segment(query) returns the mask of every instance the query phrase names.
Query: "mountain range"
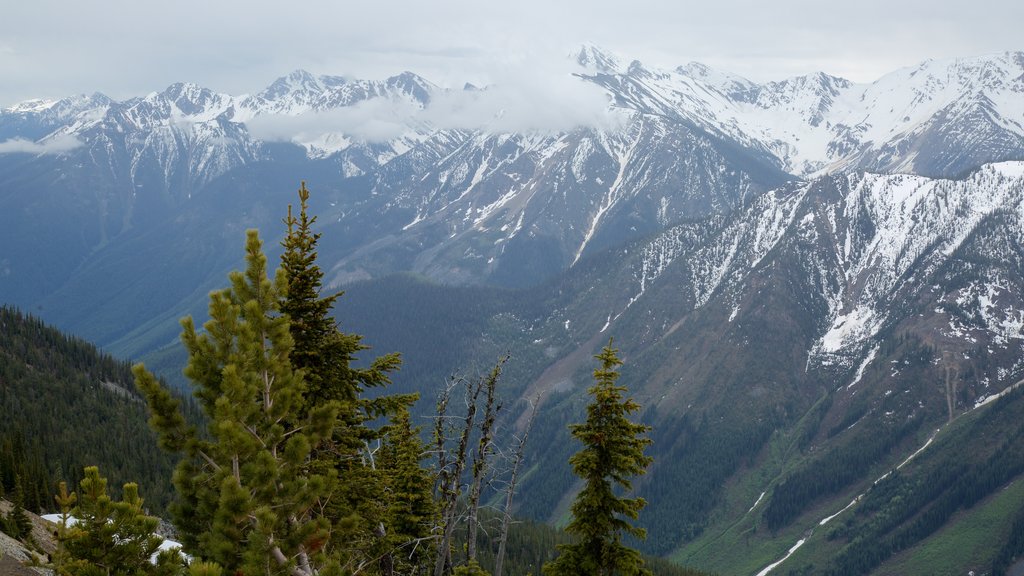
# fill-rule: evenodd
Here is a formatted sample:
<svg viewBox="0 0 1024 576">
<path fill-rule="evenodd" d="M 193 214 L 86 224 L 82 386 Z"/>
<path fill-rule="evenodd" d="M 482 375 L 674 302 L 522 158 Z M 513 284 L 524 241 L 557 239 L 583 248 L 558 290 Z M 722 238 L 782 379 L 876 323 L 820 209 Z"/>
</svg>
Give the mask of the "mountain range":
<svg viewBox="0 0 1024 576">
<path fill-rule="evenodd" d="M 1013 531 L 1024 457 L 1010 446 L 1022 431 L 1012 418 L 1024 361 L 1024 52 L 922 63 L 862 85 L 821 73 L 761 84 L 696 63 L 660 71 L 586 45 L 566 62 L 586 108 L 596 95 L 599 108 L 562 121 L 522 125 L 501 86 L 447 90 L 409 72 L 378 82 L 294 72 L 254 95 L 230 96 L 186 83 L 121 102 L 99 95 L 20 103 L 0 113 L 0 297 L 116 352 L 175 367 L 176 318 L 188 313 L 202 317 L 206 292 L 223 285 L 225 271 L 240 265 L 243 229 L 258 226 L 271 246 L 284 233 L 280 221 L 301 178 L 309 182 L 322 236 L 319 260 L 333 286 L 346 288 L 338 318 L 377 347 L 406 353 L 407 375 L 396 384 L 429 395 L 444 373 L 512 350 L 510 396 L 541 399 L 540 447 L 533 451 L 520 512 L 558 524 L 574 488 L 565 460 L 573 449 L 563 424 L 579 417 L 593 353 L 613 335 L 626 360 L 623 377 L 653 429 L 655 464 L 637 489 L 651 503 L 643 515 L 649 551 L 723 573 L 757 573 L 787 555 L 778 571 L 848 573 L 927 571 L 923 551 L 978 541 L 972 522 L 990 518 L 980 545 L 955 559 L 956 569 L 988 569 Z M 881 543 L 869 554 L 862 542 Z"/>
</svg>

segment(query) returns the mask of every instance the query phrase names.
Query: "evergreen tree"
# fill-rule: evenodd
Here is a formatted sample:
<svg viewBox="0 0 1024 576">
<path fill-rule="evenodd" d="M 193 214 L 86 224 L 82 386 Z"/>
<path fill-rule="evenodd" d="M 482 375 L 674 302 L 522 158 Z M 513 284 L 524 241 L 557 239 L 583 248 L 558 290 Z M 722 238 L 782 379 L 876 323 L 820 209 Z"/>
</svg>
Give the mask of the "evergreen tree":
<svg viewBox="0 0 1024 576">
<path fill-rule="evenodd" d="M 143 513 L 142 504 L 137 485 L 131 483 L 124 485 L 122 501 L 114 501 L 107 493 L 107 480 L 101 476 L 97 467 L 87 467 L 80 485 L 81 498 L 76 507 L 68 512 L 67 508 L 74 500 L 63 485 L 57 500 L 62 505 L 65 521 L 59 530 L 61 548 L 55 566 L 59 574 L 71 576 L 169 576 L 180 573 L 184 567 L 179 555 L 172 551 L 158 554 L 161 539 L 154 534 L 159 520 Z M 72 526 L 68 526 L 68 515 L 77 520 Z"/>
<path fill-rule="evenodd" d="M 338 477 L 337 494 L 320 513 L 331 522 L 334 539 L 339 545 L 343 566 L 354 569 L 375 561 L 396 539 L 388 532 L 384 488 L 387 480 L 377 468 L 370 450 L 370 443 L 379 440 L 381 431 L 368 425 L 371 421 L 401 412 L 415 401 L 416 395 L 378 395 L 374 398 L 366 398 L 367 389 L 382 388 L 390 383 L 389 375 L 400 366 L 400 358 L 396 353 L 375 358 L 366 369 L 355 366 L 356 354 L 369 348 L 361 342 L 361 336 L 342 332 L 331 314 L 334 304 L 343 293 L 323 295 L 323 274 L 316 263 L 319 235 L 312 230 L 316 218 L 308 213 L 309 192 L 303 182 L 298 192 L 300 203 L 299 215 L 295 216 L 290 205 L 286 220 L 287 234 L 282 244 L 281 270 L 287 282 L 287 289 L 282 295 L 280 310 L 289 318 L 289 329 L 294 342 L 290 357 L 293 367 L 302 370 L 307 384 L 299 412 L 304 414 L 327 402 L 338 405 L 338 418 L 332 436 L 311 454 L 310 470 Z"/>
<path fill-rule="evenodd" d="M 433 555 L 432 530 L 436 524 L 437 508 L 432 492 L 433 479 L 431 474 L 421 466 L 425 451 L 420 436 L 420 430 L 411 425 L 409 412 L 403 408 L 394 416 L 391 423 L 386 427 L 384 441 L 377 464 L 385 480 L 387 507 L 386 527 L 387 531 L 387 541 L 382 560 L 382 574 L 409 574 L 426 573 Z"/>
<path fill-rule="evenodd" d="M 21 475 L 15 476 L 15 491 L 12 502 L 12 507 L 6 516 L 0 517 L 0 528 L 3 532 L 16 539 L 23 540 L 31 536 L 31 532 L 32 524 L 25 511 L 25 498 L 22 486 Z"/>
<path fill-rule="evenodd" d="M 68 493 L 66 482 L 62 481 L 59 484 L 58 492 L 54 497 L 60 511 L 60 521 L 57 531 L 57 546 L 52 557 L 52 563 L 54 571 L 58 575 L 63 575 L 67 573 L 65 566 L 69 558 L 65 546 L 72 510 L 77 500 L 77 496 L 75 492 Z"/>
<path fill-rule="evenodd" d="M 256 230 L 247 233 L 246 252 L 247 270 L 230 274 L 230 288 L 212 293 L 205 330 L 199 334 L 190 318 L 184 318 L 182 339 L 190 357 L 184 373 L 192 380 L 195 397 L 208 420 L 208 434 L 202 435 L 186 425 L 177 402 L 141 364 L 134 368 L 136 383 L 147 399 L 152 415 L 151 424 L 158 432 L 161 446 L 184 455 L 173 478 L 180 497 L 172 512 L 187 549 L 233 573 L 310 575 L 337 572 L 337 565 L 330 556 L 331 523 L 317 512 L 337 495 L 335 475 L 329 470 L 310 470 L 310 457 L 332 434 L 338 414 L 338 403 L 330 401 L 303 408 L 304 383 L 301 372 L 293 370 L 290 358 L 293 344 L 288 317 L 278 312 L 286 285 L 286 275 L 279 271 L 274 282 L 267 277 L 267 262 Z"/>
<path fill-rule="evenodd" d="M 597 357 L 602 366 L 594 372 L 596 383 L 587 392 L 592 396 L 585 423 L 570 425 L 571 434 L 583 443 L 583 448 L 569 459 L 575 474 L 585 481 L 571 508 L 572 519 L 565 530 L 575 537 L 575 543 L 558 545 L 560 556 L 543 566 L 545 576 L 610 575 L 651 575 L 645 567 L 640 553 L 622 544 L 622 534 L 645 538 L 645 531 L 632 525 L 627 519 L 635 520 L 646 502 L 640 498 L 627 498 L 616 495 L 616 488 L 630 490 L 632 477 L 644 473 L 652 460 L 642 452 L 652 442 L 644 436 L 651 427 L 629 421 L 629 415 L 639 409 L 639 405 L 631 399 L 623 397 L 625 387 L 615 384 L 619 374 L 615 369 L 622 364 L 610 342 Z"/>
<path fill-rule="evenodd" d="M 32 524 L 25 511 L 26 501 L 23 485 L 20 474 L 16 479 L 13 506 L 9 514 L 9 523 L 16 533 L 15 537 L 21 539 L 29 538 L 31 534 Z"/>
<path fill-rule="evenodd" d="M 363 395 L 367 389 L 384 387 L 390 383 L 390 374 L 400 366 L 400 356 L 394 353 L 378 357 L 366 368 L 355 367 L 356 353 L 370 349 L 361 342 L 361 336 L 342 332 L 331 314 L 335 302 L 343 292 L 322 296 L 323 274 L 316 262 L 319 234 L 311 231 L 317 217 L 308 215 L 309 192 L 303 181 L 298 192 L 300 203 L 299 217 L 295 217 L 290 206 L 286 220 L 287 235 L 282 244 L 281 268 L 287 281 L 287 288 L 280 303 L 280 311 L 289 317 L 289 328 L 294 344 L 290 357 L 293 367 L 304 371 L 307 387 L 304 397 L 305 409 L 330 400 L 341 403 L 341 427 L 335 437 L 349 452 L 362 450 L 365 441 L 376 437 L 376 433 L 365 425 L 367 421 L 392 413 L 415 400 L 415 396 L 384 396 L 369 400 Z"/>
</svg>

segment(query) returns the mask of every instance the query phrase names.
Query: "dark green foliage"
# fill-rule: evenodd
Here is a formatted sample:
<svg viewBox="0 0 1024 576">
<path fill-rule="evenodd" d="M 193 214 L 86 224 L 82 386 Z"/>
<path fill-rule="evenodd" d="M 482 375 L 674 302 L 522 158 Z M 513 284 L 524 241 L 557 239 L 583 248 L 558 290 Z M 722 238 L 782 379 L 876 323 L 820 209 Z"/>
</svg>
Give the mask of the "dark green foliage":
<svg viewBox="0 0 1024 576">
<path fill-rule="evenodd" d="M 1004 576 L 1011 565 L 1021 558 L 1022 553 L 1024 553 L 1024 509 L 1020 509 L 1016 514 L 1009 534 L 1006 540 L 1000 548 L 992 563 L 992 576 Z"/>
<path fill-rule="evenodd" d="M 503 573 L 513 576 L 533 575 L 540 576 L 542 565 L 555 559 L 558 554 L 557 546 L 571 543 L 571 537 L 564 532 L 547 525 L 527 520 L 517 520 L 511 524 Z M 494 565 L 497 549 L 495 541 L 491 536 L 500 524 L 500 516 L 493 509 L 481 508 L 481 524 L 484 529 L 478 536 L 479 558 L 479 565 L 488 571 Z M 702 576 L 701 572 L 676 565 L 664 559 L 644 555 L 644 565 L 656 576 Z M 457 533 L 456 548 L 462 549 L 467 545 L 462 539 L 464 532 Z"/>
<path fill-rule="evenodd" d="M 337 313 L 345 318 L 348 325 L 377 346 L 402 351 L 403 369 L 395 378 L 395 388 L 404 392 L 419 389 L 424 383 L 441 382 L 458 366 L 467 367 L 467 358 L 492 358 L 503 350 L 481 350 L 481 333 L 486 330 L 488 319 L 504 309 L 503 300 L 510 292 L 492 288 L 440 286 L 406 273 L 370 282 L 360 282 L 346 287 L 345 297 L 338 302 Z M 424 407 L 423 413 L 432 412 L 433 406 Z M 500 344 L 507 348 L 509 341 Z M 424 401 L 434 399 L 425 396 Z"/>
<path fill-rule="evenodd" d="M 771 531 L 785 526 L 822 496 L 835 494 L 861 478 L 863 471 L 887 456 L 906 438 L 920 427 L 921 419 L 909 419 L 896 425 L 876 426 L 852 436 L 821 457 L 813 460 L 789 476 L 775 488 L 763 516 L 767 526 Z"/>
<path fill-rule="evenodd" d="M 31 532 L 32 524 L 25 511 L 25 501 L 24 492 L 21 487 L 20 477 L 16 480 L 14 496 L 12 500 L 13 506 L 7 515 L 0 519 L 0 528 L 10 536 L 16 539 L 24 539 L 30 536 Z"/>
<path fill-rule="evenodd" d="M 386 501 L 385 527 L 386 535 L 385 551 L 393 569 L 400 574 L 412 573 L 426 566 L 434 555 L 432 532 L 437 520 L 437 507 L 432 494 L 433 477 L 421 464 L 426 451 L 420 437 L 420 429 L 412 427 L 408 410 L 403 409 L 393 416 L 390 424 L 384 428 L 384 441 L 376 464 L 381 471 Z"/>
<path fill-rule="evenodd" d="M 0 493 L 6 493 L 9 500 L 13 497 L 21 499 L 21 505 L 34 512 L 38 512 L 51 504 L 48 497 L 50 482 L 50 471 L 45 463 L 43 446 L 39 439 L 27 443 L 19 428 L 14 433 L 7 435 L 0 435 Z"/>
<path fill-rule="evenodd" d="M 673 419 L 662 419 L 663 425 L 653 431 L 652 438 L 656 446 L 663 446 L 657 463 L 644 479 L 644 495 L 651 504 L 644 516 L 649 538 L 644 543 L 643 550 L 650 553 L 670 551 L 682 541 L 688 541 L 698 536 L 704 529 L 707 516 L 718 502 L 722 485 L 733 473 L 738 465 L 753 456 L 766 440 L 770 432 L 765 421 L 746 421 L 733 411 L 719 409 L 694 419 L 685 416 Z M 659 503 L 663 509 L 655 508 L 654 502 Z"/>
<path fill-rule="evenodd" d="M 327 557 L 330 523 L 317 513 L 336 491 L 336 476 L 329 470 L 310 470 L 309 455 L 331 437 L 339 406 L 332 401 L 310 408 L 300 417 L 305 382 L 291 367 L 289 355 L 293 346 L 287 317 L 277 313 L 286 280 L 280 272 L 273 282 L 267 276 L 267 263 L 256 231 L 249 231 L 246 246 L 247 270 L 230 274 L 231 288 L 210 294 L 210 318 L 200 335 L 189 318 L 184 319 L 182 339 L 191 357 L 185 374 L 191 379 L 200 406 L 209 419 L 207 438 L 186 427 L 169 395 L 141 365 L 135 367 L 136 382 L 149 401 L 162 444 L 183 454 L 174 478 L 181 502 L 172 510 L 187 548 L 231 571 L 310 574 L 317 570 L 330 570 L 331 560 Z"/>
<path fill-rule="evenodd" d="M 53 509 L 52 493 L 57 480 L 77 482 L 85 465 L 101 465 L 115 482 L 140 481 L 146 489 L 148 506 L 156 513 L 162 511 L 171 498 L 170 472 L 173 468 L 172 458 L 155 449 L 156 437 L 146 426 L 145 406 L 130 386 L 131 376 L 129 365 L 99 352 L 94 346 L 63 334 L 32 317 L 10 308 L 0 306 L 0 483 L 7 494 L 13 493 L 15 478 L 20 476 L 25 498 L 25 508 L 33 512 Z"/>
<path fill-rule="evenodd" d="M 1019 418 L 1024 399 L 1018 391 L 969 419 L 943 438 L 936 441 L 909 466 L 891 474 L 871 487 L 852 515 L 829 531 L 827 538 L 844 546 L 833 556 L 825 572 L 834 575 L 857 575 L 869 573 L 893 555 L 911 548 L 943 527 L 957 511 L 970 508 L 1024 472 L 1024 428 Z M 1011 531 L 1007 544 L 995 559 L 995 567 L 1011 558 L 1019 541 L 1020 522 Z M 992 438 L 1002 434 L 1004 439 L 994 443 L 978 443 L 978 438 Z"/>
<path fill-rule="evenodd" d="M 622 497 L 615 494 L 615 488 L 629 490 L 632 485 L 631 478 L 643 474 L 653 460 L 642 452 L 652 442 L 643 436 L 651 427 L 629 421 L 629 415 L 641 408 L 637 403 L 622 396 L 625 388 L 615 383 L 619 375 L 616 369 L 622 363 L 609 343 L 596 358 L 601 361 L 601 367 L 593 373 L 597 383 L 587 391 L 593 398 L 587 409 L 587 418 L 584 423 L 569 426 L 573 436 L 583 443 L 583 449 L 569 459 L 574 471 L 585 483 L 571 507 L 572 519 L 565 530 L 577 539 L 573 544 L 559 545 L 560 557 L 544 566 L 544 573 L 549 576 L 633 574 L 652 574 L 644 566 L 640 553 L 622 544 L 622 535 L 643 539 L 645 531 L 632 525 L 627 519 L 636 520 L 645 503 L 643 499 Z"/>
<path fill-rule="evenodd" d="M 368 389 L 381 388 L 390 384 L 389 374 L 400 367 L 399 354 L 388 354 L 374 359 L 367 368 L 358 368 L 355 354 L 368 349 L 360 335 L 342 332 L 331 313 L 336 301 L 343 294 L 322 295 L 323 274 L 316 263 L 319 235 L 311 230 L 316 218 L 307 215 L 308 191 L 303 183 L 299 191 L 300 211 L 298 219 L 290 213 L 285 221 L 289 230 L 283 243 L 284 251 L 281 257 L 281 269 L 287 280 L 287 288 L 279 310 L 290 318 L 289 329 L 294 342 L 291 358 L 293 367 L 304 370 L 308 384 L 305 395 L 306 405 L 313 405 L 327 400 L 351 403 L 363 415 L 350 425 L 362 427 L 359 437 L 364 439 L 369 430 L 364 425 L 366 420 L 385 415 L 391 409 L 402 405 L 410 398 L 404 397 L 366 401 L 362 396 Z"/>
<path fill-rule="evenodd" d="M 329 402 L 338 406 L 338 417 L 329 440 L 311 452 L 309 471 L 337 477 L 338 487 L 335 495 L 318 514 L 333 525 L 332 537 L 343 548 L 342 565 L 349 566 L 372 564 L 377 557 L 393 563 L 393 548 L 407 544 L 401 541 L 401 533 L 418 540 L 421 530 L 411 525 L 428 521 L 429 512 L 422 502 L 401 501 L 413 517 L 404 520 L 399 509 L 389 509 L 391 495 L 385 492 L 391 472 L 414 476 L 420 461 L 409 462 L 409 453 L 396 456 L 388 464 L 401 467 L 400 471 L 387 470 L 368 454 L 369 443 L 379 439 L 382 429 L 369 426 L 376 419 L 403 414 L 408 427 L 407 407 L 417 398 L 413 395 L 386 395 L 381 393 L 390 382 L 390 374 L 399 368 L 400 360 L 396 353 L 374 359 L 367 367 L 358 367 L 357 354 L 368 349 L 359 335 L 342 332 L 330 312 L 341 293 L 322 295 L 323 274 L 316 263 L 319 234 L 312 229 L 316 219 L 307 213 L 309 194 L 304 182 L 299 189 L 300 209 L 298 216 L 293 215 L 290 207 L 285 223 L 287 228 L 280 270 L 288 285 L 280 301 L 280 310 L 287 318 L 294 345 L 290 354 L 291 365 L 302 372 L 306 385 L 298 412 L 300 418 Z M 406 439 L 393 438 L 391 442 L 406 442 L 404 447 L 390 446 L 395 450 L 416 450 Z M 405 524 L 396 534 L 390 531 L 389 523 Z M 374 398 L 367 397 L 370 389 L 377 393 Z M 416 498 L 407 491 L 402 498 Z M 406 477 L 407 484 L 416 481 Z M 416 550 L 426 550 L 426 544 Z M 419 487 L 430 486 L 428 481 Z"/>
<path fill-rule="evenodd" d="M 503 573 L 515 576 L 529 574 L 540 576 L 542 564 L 554 559 L 557 554 L 556 546 L 570 542 L 569 537 L 563 532 L 544 524 L 526 520 L 512 522 L 509 532 L 506 557 L 503 563 Z M 488 535 L 499 529 L 500 515 L 491 509 L 485 508 L 480 510 L 480 521 L 483 528 L 478 535 L 479 562 L 481 566 L 489 568 L 495 565 L 497 550 L 496 542 Z M 457 533 L 456 549 L 466 548 L 465 532 L 461 531 Z"/>
<path fill-rule="evenodd" d="M 65 506 L 63 512 L 78 520 L 73 525 L 61 527 L 58 531 L 61 549 L 57 566 L 58 574 L 72 576 L 169 576 L 181 572 L 184 567 L 177 552 L 161 553 L 154 564 L 151 559 L 158 551 L 161 541 L 155 534 L 159 520 L 144 514 L 137 486 L 131 483 L 124 485 L 122 501 L 115 501 L 107 494 L 107 482 L 95 467 L 87 467 L 81 484 L 77 507 L 70 510 L 65 508 L 76 499 L 64 490 L 59 499 Z"/>
<path fill-rule="evenodd" d="M 303 413 L 313 407 L 329 401 L 340 402 L 340 425 L 335 433 L 333 450 L 340 450 L 351 456 L 364 448 L 366 441 L 376 438 L 377 434 L 366 423 L 400 409 L 414 400 L 414 396 L 382 396 L 372 399 L 366 398 L 366 391 L 373 389 L 380 390 L 390 384 L 390 374 L 398 369 L 401 362 L 398 354 L 389 354 L 376 358 L 365 368 L 358 367 L 357 354 L 368 349 L 360 335 L 342 332 L 331 314 L 336 301 L 343 293 L 322 295 L 323 274 L 316 262 L 319 235 L 311 230 L 317 218 L 307 215 L 308 191 L 303 183 L 299 191 L 300 211 L 298 218 L 291 214 L 291 206 L 285 222 L 288 230 L 281 259 L 281 270 L 288 284 L 280 303 L 280 311 L 289 318 L 289 330 L 294 343 L 290 357 L 293 368 L 302 371 L 307 384 L 303 397 Z"/>
<path fill-rule="evenodd" d="M 469 560 L 466 564 L 456 567 L 453 573 L 456 576 L 490 576 L 490 573 L 483 569 L 476 560 Z"/>
</svg>

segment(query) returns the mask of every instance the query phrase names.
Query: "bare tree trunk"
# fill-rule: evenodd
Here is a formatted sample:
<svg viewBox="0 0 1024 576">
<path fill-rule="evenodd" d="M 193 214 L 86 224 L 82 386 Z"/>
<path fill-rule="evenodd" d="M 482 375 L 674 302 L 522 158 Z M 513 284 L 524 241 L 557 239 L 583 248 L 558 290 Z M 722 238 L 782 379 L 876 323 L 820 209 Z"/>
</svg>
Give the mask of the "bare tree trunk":
<svg viewBox="0 0 1024 576">
<path fill-rule="evenodd" d="M 530 417 L 523 435 L 520 440 L 516 449 L 510 479 L 506 493 L 506 498 L 499 538 L 499 546 L 495 562 L 493 576 L 502 576 L 503 564 L 506 551 L 506 545 L 512 516 L 511 512 L 514 493 L 518 475 L 518 470 L 524 455 L 524 448 L 535 419 L 540 400 L 539 395 L 532 403 L 532 408 Z"/>
<path fill-rule="evenodd" d="M 439 470 L 439 480 L 441 507 L 441 523 L 442 535 L 434 570 L 434 576 L 443 576 L 446 565 L 450 565 L 450 546 L 454 531 L 456 506 L 460 492 L 459 483 L 465 467 L 468 445 L 477 409 L 476 402 L 482 387 L 482 382 L 472 383 L 466 380 L 467 413 L 454 460 L 445 468 Z M 447 460 L 444 454 L 444 436 L 435 440 L 440 448 L 439 462 Z"/>
<path fill-rule="evenodd" d="M 495 415 L 501 405 L 495 406 L 495 394 L 496 386 L 503 364 L 509 359 L 507 355 L 498 361 L 483 385 L 486 389 L 484 417 L 480 427 L 481 433 L 477 449 L 473 456 L 472 477 L 468 506 L 467 533 L 467 559 L 471 561 L 476 560 L 477 552 L 477 536 L 479 521 L 479 502 L 481 494 L 483 478 L 486 472 L 488 456 L 492 449 L 493 430 L 495 421 Z"/>
</svg>

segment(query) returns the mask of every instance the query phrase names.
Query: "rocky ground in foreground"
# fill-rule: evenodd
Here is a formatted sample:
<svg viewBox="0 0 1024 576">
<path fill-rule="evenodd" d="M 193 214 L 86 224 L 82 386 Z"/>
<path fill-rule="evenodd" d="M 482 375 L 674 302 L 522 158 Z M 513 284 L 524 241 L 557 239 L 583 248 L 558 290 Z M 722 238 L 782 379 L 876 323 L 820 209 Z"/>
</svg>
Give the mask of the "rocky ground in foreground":
<svg viewBox="0 0 1024 576">
<path fill-rule="evenodd" d="M 53 571 L 43 568 L 29 566 L 34 563 L 42 563 L 47 561 L 50 555 L 56 548 L 56 543 L 53 532 L 54 526 L 40 517 L 30 512 L 26 512 L 33 525 L 32 531 L 31 544 L 27 545 L 0 531 L 0 576 L 38 576 L 39 574 L 50 575 Z M 5 500 L 0 500 L 0 514 L 8 514 L 12 507 L 11 503 Z"/>
</svg>

